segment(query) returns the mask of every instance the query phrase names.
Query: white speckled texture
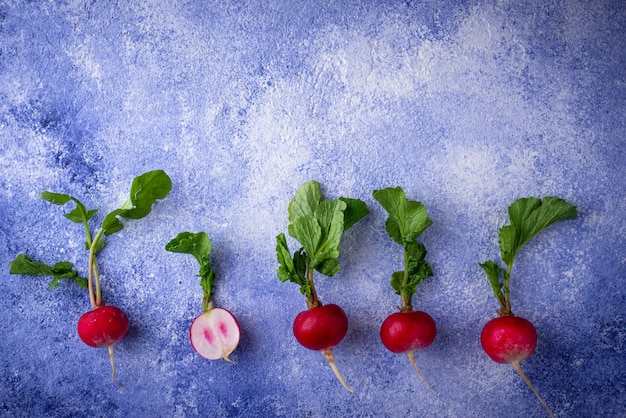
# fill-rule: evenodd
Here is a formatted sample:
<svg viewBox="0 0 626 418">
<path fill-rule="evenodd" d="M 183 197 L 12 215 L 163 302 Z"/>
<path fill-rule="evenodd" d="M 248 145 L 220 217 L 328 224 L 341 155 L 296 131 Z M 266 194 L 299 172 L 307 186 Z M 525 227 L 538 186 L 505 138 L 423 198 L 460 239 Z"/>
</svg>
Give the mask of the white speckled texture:
<svg viewBox="0 0 626 418">
<path fill-rule="evenodd" d="M 59 417 L 105 416 L 222 417 L 542 417 L 546 412 L 512 368 L 492 362 L 480 348 L 479 332 L 498 307 L 478 263 L 498 256 L 497 231 L 506 220 L 506 207 L 518 197 L 558 195 L 578 206 L 580 219 L 556 224 L 532 241 L 520 254 L 513 272 L 512 300 L 515 312 L 535 323 L 539 337 L 537 351 L 521 366 L 558 417 L 616 417 L 626 415 L 624 288 L 625 269 L 626 155 L 626 5 L 619 1 L 376 1 L 108 1 L 0 1 L 0 266 L 0 416 Z M 368 203 L 372 213 L 345 234 L 340 261 L 343 268 L 335 278 L 318 277 L 317 288 L 323 302 L 342 305 L 351 322 L 347 337 L 335 350 L 336 363 L 356 393 L 350 395 L 336 380 L 321 354 L 299 347 L 290 330 L 294 316 L 307 306 L 295 285 L 276 279 L 275 236 L 287 228 L 287 205 L 301 182 L 317 179 L 328 197 L 359 197 Z M 49 292 L 47 278 L 8 275 L 8 264 L 20 251 L 49 264 L 65 258 L 87 271 L 82 229 L 62 217 L 63 210 L 38 199 L 43 189 L 68 193 L 101 210 L 94 218 L 95 224 L 125 200 L 133 176 L 160 167 L 173 178 L 173 192 L 144 219 L 125 222 L 125 230 L 111 237 L 99 258 L 106 300 L 125 310 L 131 322 L 127 337 L 115 347 L 119 380 L 127 386 L 126 392 L 111 383 L 107 352 L 86 347 L 76 333 L 76 320 L 90 307 L 87 294 L 68 282 Z M 389 275 L 402 266 L 401 248 L 384 233 L 385 212 L 370 196 L 374 189 L 397 185 L 425 204 L 434 223 L 422 236 L 435 274 L 419 288 L 413 305 L 432 314 L 440 330 L 434 343 L 415 357 L 436 390 L 429 392 L 405 357 L 387 352 L 377 336 L 381 322 L 400 302 L 389 285 Z M 201 359 L 189 345 L 188 327 L 202 309 L 194 258 L 165 252 L 164 245 L 182 230 L 207 231 L 213 242 L 212 260 L 218 275 L 215 303 L 235 313 L 242 328 L 241 344 L 230 356 L 237 364 Z"/>
</svg>

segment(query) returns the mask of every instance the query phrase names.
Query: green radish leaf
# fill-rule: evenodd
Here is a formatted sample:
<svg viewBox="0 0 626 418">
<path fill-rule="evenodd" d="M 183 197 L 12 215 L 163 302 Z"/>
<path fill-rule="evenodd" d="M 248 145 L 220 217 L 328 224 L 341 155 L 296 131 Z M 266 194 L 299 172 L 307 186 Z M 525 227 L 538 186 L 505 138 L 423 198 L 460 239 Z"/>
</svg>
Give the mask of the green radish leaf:
<svg viewBox="0 0 626 418">
<path fill-rule="evenodd" d="M 211 252 L 211 242 L 206 232 L 200 232 L 196 233 L 188 232 L 181 232 L 173 239 L 168 242 L 165 247 L 166 251 L 178 253 L 190 254 L 198 261 L 200 268 L 198 275 L 201 277 L 200 284 L 203 291 L 203 307 L 205 311 L 212 309 L 212 305 L 211 298 L 213 290 L 213 286 L 216 276 L 215 272 L 212 268 L 209 256 Z"/>
<path fill-rule="evenodd" d="M 211 252 L 211 243 L 208 235 L 204 232 L 195 233 L 187 232 L 181 232 L 165 246 L 165 250 L 172 252 L 191 254 L 202 265 L 205 260 L 207 259 Z"/>
<path fill-rule="evenodd" d="M 295 223 L 300 217 L 311 217 L 314 213 L 317 206 L 318 206 L 322 199 L 321 189 L 319 183 L 315 181 L 310 181 L 305 183 L 297 190 L 295 195 L 289 204 L 288 208 L 289 220 L 291 224 Z"/>
<path fill-rule="evenodd" d="M 493 261 L 490 260 L 486 262 L 478 265 L 486 272 L 490 284 L 492 288 L 494 295 L 499 302 L 502 309 L 505 309 L 505 300 L 504 295 L 502 289 L 503 285 L 500 279 L 501 273 L 501 268 Z"/>
<path fill-rule="evenodd" d="M 52 276 L 53 279 L 49 286 L 49 289 L 59 286 L 61 279 L 68 279 L 75 282 L 82 289 L 87 288 L 87 279 L 80 277 L 76 271 L 72 269 L 73 265 L 71 262 L 63 261 L 57 263 L 52 267 L 34 260 L 23 254 L 19 254 L 16 259 L 10 262 L 10 274 L 17 274 L 43 276 Z"/>
<path fill-rule="evenodd" d="M 23 254 L 19 254 L 15 260 L 9 262 L 10 266 L 9 274 L 37 275 L 52 275 L 53 271 L 53 268 L 45 264 L 35 261 L 29 257 Z"/>
<path fill-rule="evenodd" d="M 278 278 L 282 282 L 290 281 L 300 286 L 302 294 L 310 294 L 310 288 L 305 278 L 306 272 L 306 257 L 302 249 L 296 252 L 292 258 L 287 244 L 285 235 L 281 233 L 276 237 L 277 243 L 276 248 L 279 267 L 277 273 Z"/>
<path fill-rule="evenodd" d="M 299 241 L 303 247 L 305 252 L 310 256 L 316 254 L 322 239 L 322 229 L 317 219 L 313 217 L 300 217 L 292 224 L 287 228 L 290 235 Z"/>
<path fill-rule="evenodd" d="M 62 206 L 69 202 L 73 198 L 66 194 L 57 193 L 45 191 L 40 193 L 40 197 L 44 200 L 56 205 Z"/>
<path fill-rule="evenodd" d="M 373 191 L 373 196 L 389 214 L 389 216 L 393 221 L 388 222 L 386 226 L 388 232 L 394 241 L 398 242 L 398 238 L 401 238 L 402 242 L 410 242 L 414 240 L 432 224 L 432 222 L 427 215 L 425 206 L 419 202 L 407 199 L 401 187 L 396 187 Z M 397 224 L 397 228 L 393 223 Z"/>
<path fill-rule="evenodd" d="M 319 263 L 314 268 L 320 273 L 330 277 L 334 276 L 340 269 L 340 265 L 337 259 L 333 258 L 328 258 Z"/>
<path fill-rule="evenodd" d="M 344 230 L 344 216 L 343 212 L 346 208 L 346 204 L 341 201 L 324 200 L 317 207 L 314 214 L 315 218 L 320 226 L 321 232 L 321 237 L 320 242 L 314 254 L 307 252 L 311 258 L 310 267 L 315 267 L 324 260 L 332 258 L 335 259 L 339 257 L 341 236 Z"/>
<path fill-rule="evenodd" d="M 150 213 L 153 205 L 157 200 L 165 198 L 171 190 L 172 184 L 170 177 L 162 170 L 155 170 L 143 174 L 135 178 L 131 186 L 130 197 L 130 209 L 126 204 L 121 208 L 125 210 L 119 215 L 125 218 L 134 219 L 139 219 L 144 217 Z"/>
<path fill-rule="evenodd" d="M 346 230 L 355 224 L 369 213 L 369 210 L 366 205 L 362 200 L 358 199 L 340 197 L 339 200 L 346 203 L 346 208 L 344 212 L 344 223 L 343 227 L 344 231 Z"/>
<path fill-rule="evenodd" d="M 562 199 L 552 196 L 548 196 L 541 200 L 533 197 L 517 199 L 508 209 L 510 225 L 502 227 L 499 234 L 499 242 L 503 261 L 509 266 L 512 266 L 514 259 L 521 248 L 532 238 L 549 226 L 558 221 L 576 219 L 577 215 L 576 207 Z"/>
<path fill-rule="evenodd" d="M 402 285 L 404 277 L 404 271 L 397 271 L 392 274 L 391 283 L 391 287 L 395 290 L 396 294 L 401 295 L 402 291 Z"/>
<path fill-rule="evenodd" d="M 404 241 L 398 224 L 392 217 L 388 217 L 385 224 L 385 228 L 389 236 L 397 243 L 404 246 Z"/>
</svg>

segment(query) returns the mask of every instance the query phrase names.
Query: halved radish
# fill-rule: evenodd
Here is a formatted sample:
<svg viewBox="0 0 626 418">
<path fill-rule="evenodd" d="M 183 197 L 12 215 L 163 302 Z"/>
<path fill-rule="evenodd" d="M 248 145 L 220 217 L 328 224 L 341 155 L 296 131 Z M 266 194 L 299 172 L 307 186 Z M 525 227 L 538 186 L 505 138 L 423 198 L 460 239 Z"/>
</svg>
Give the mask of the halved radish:
<svg viewBox="0 0 626 418">
<path fill-rule="evenodd" d="M 191 343 L 196 352 L 205 358 L 210 360 L 223 359 L 232 363 L 228 356 L 235 350 L 239 342 L 240 336 L 240 328 L 238 323 L 234 316 L 227 310 L 220 308 L 214 308 L 196 317 L 190 328 L 190 337 Z"/>
</svg>

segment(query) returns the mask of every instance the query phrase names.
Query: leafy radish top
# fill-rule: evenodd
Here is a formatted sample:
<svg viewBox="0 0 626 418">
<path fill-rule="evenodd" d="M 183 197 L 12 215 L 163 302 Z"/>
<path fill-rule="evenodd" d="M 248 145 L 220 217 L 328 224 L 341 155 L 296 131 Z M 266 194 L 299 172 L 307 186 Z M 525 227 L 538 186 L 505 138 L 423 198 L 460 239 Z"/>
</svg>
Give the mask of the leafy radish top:
<svg viewBox="0 0 626 418">
<path fill-rule="evenodd" d="M 288 233 L 303 245 L 292 256 L 287 245 L 285 234 L 281 233 L 277 236 L 277 257 L 280 265 L 277 272 L 278 277 L 281 282 L 290 281 L 300 286 L 301 293 L 305 295 L 308 308 L 321 305 L 314 286 L 313 275 L 314 270 L 327 276 L 333 276 L 339 271 L 340 267 L 338 260 L 340 249 L 340 242 L 343 232 L 364 217 L 368 212 L 366 204 L 359 199 L 341 198 L 337 200 L 324 200 L 321 191 L 319 183 L 315 181 L 310 181 L 300 186 L 288 207 L 289 218 Z"/>
<path fill-rule="evenodd" d="M 386 224 L 386 230 L 391 238 L 404 247 L 404 270 L 392 273 L 391 285 L 402 300 L 401 312 L 412 311 L 412 297 L 415 293 L 417 285 L 421 284 L 425 278 L 432 276 L 431 265 L 424 260 L 427 252 L 424 245 L 416 240 L 432 223 L 426 212 L 426 208 L 422 203 L 407 199 L 402 188 L 396 187 L 373 191 L 373 196 L 389 214 Z"/>
<path fill-rule="evenodd" d="M 132 183 L 129 197 L 121 207 L 112 211 L 105 216 L 99 229 L 92 238 L 89 222 L 98 210 L 94 208 L 90 210 L 76 198 L 66 194 L 56 193 L 47 191 L 40 194 L 41 198 L 53 204 L 62 206 L 71 201 L 75 203 L 75 208 L 63 216 L 75 223 L 83 224 L 86 237 L 85 246 L 89 253 L 88 279 L 81 278 L 72 268 L 72 263 L 64 261 L 51 266 L 35 261 L 21 253 L 10 264 L 10 273 L 15 274 L 44 275 L 52 275 L 53 279 L 49 288 L 58 287 L 60 279 L 71 279 L 83 288 L 88 286 L 92 308 L 103 306 L 98 270 L 96 262 L 96 253 L 105 246 L 103 236 L 108 236 L 123 229 L 123 225 L 118 217 L 130 219 L 139 219 L 148 215 L 151 211 L 153 204 L 159 199 L 165 198 L 170 192 L 172 186 L 171 179 L 162 169 L 145 173 L 135 178 Z"/>
<path fill-rule="evenodd" d="M 193 255 L 200 265 L 200 270 L 198 276 L 201 277 L 200 284 L 203 290 L 203 307 L 204 311 L 209 311 L 214 307 L 211 299 L 213 288 L 213 283 L 216 276 L 214 271 L 211 266 L 209 256 L 211 252 L 211 243 L 208 235 L 204 232 L 195 233 L 187 232 L 181 232 L 165 246 L 165 250 L 172 252 L 183 253 Z"/>
<path fill-rule="evenodd" d="M 500 228 L 499 235 L 499 244 L 501 252 L 501 258 L 506 266 L 506 270 L 490 260 L 478 265 L 483 268 L 487 275 L 495 296 L 501 306 L 498 312 L 501 316 L 512 315 L 510 300 L 510 277 L 513 263 L 517 254 L 528 241 L 543 230 L 554 223 L 559 221 L 577 218 L 577 211 L 575 206 L 558 197 L 548 196 L 542 200 L 533 197 L 517 199 L 508 209 L 510 224 Z"/>
</svg>

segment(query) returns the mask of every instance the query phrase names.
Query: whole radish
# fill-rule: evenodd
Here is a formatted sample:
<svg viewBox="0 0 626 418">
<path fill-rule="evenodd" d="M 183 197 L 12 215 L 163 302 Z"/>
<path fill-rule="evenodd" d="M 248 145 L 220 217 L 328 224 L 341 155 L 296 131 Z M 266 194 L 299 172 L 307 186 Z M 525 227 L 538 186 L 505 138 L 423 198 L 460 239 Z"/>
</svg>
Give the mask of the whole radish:
<svg viewBox="0 0 626 418">
<path fill-rule="evenodd" d="M 293 324 L 293 332 L 296 339 L 301 345 L 309 349 L 319 351 L 323 354 L 340 383 L 350 392 L 354 392 L 340 373 L 334 360 L 333 348 L 341 342 L 348 330 L 348 319 L 343 309 L 334 304 L 323 305 L 319 299 L 314 284 L 314 270 L 329 277 L 334 275 L 341 269 L 338 261 L 341 236 L 344 231 L 368 214 L 366 204 L 357 199 L 340 198 L 336 200 L 323 200 L 320 185 L 314 180 L 301 185 L 288 207 L 289 220 L 288 233 L 301 243 L 302 247 L 291 256 L 284 233 L 277 235 L 277 257 L 279 264 L 277 275 L 281 282 L 290 281 L 300 286 L 300 291 L 306 298 L 308 310 L 300 312 L 296 317 Z"/>
<path fill-rule="evenodd" d="M 125 387 L 115 380 L 116 370 L 113 351 L 113 346 L 124 338 L 127 332 L 129 324 L 127 316 L 121 309 L 111 306 L 103 306 L 83 314 L 79 319 L 77 329 L 79 336 L 84 343 L 95 348 L 107 347 L 112 368 L 112 379 L 119 387 Z"/>
<path fill-rule="evenodd" d="M 39 196 L 50 203 L 61 206 L 73 201 L 75 208 L 63 215 L 68 219 L 83 226 L 85 233 L 85 246 L 89 253 L 87 278 L 80 277 L 70 262 L 63 261 L 51 266 L 35 261 L 21 253 L 11 262 L 10 274 L 46 275 L 54 277 L 49 288 L 60 286 L 60 279 L 68 279 L 74 281 L 82 288 L 88 289 L 92 310 L 82 315 L 78 322 L 78 333 L 82 341 L 92 347 L 107 347 L 112 368 L 112 379 L 118 386 L 123 387 L 115 378 L 116 370 L 113 358 L 113 346 L 124 338 L 128 328 L 128 319 L 121 309 L 111 306 L 106 306 L 102 294 L 99 273 L 96 260 L 97 252 L 104 247 L 104 236 L 109 236 L 119 231 L 124 227 L 119 218 L 138 219 L 145 217 L 150 213 L 155 202 L 166 197 L 172 188 L 172 181 L 163 170 L 155 170 L 143 174 L 135 178 L 132 183 L 129 198 L 117 209 L 110 212 L 104 217 L 101 227 L 92 238 L 89 223 L 98 210 L 94 209 L 88 210 L 84 204 L 70 195 L 43 191 Z"/>
<path fill-rule="evenodd" d="M 499 317 L 492 319 L 484 326 L 480 337 L 481 345 L 488 356 L 497 363 L 511 364 L 535 395 L 551 417 L 555 416 L 520 367 L 520 362 L 531 356 L 537 345 L 537 333 L 535 327 L 527 320 L 512 313 L 510 299 L 510 279 L 513 263 L 518 252 L 530 239 L 552 224 L 559 221 L 578 218 L 575 206 L 557 197 L 546 197 L 542 200 L 533 197 L 517 199 L 508 209 L 510 225 L 501 227 L 499 233 L 499 242 L 502 260 L 506 266 L 506 270 L 490 260 L 480 265 L 486 272 L 494 294 L 500 305 L 498 311 Z"/>
<path fill-rule="evenodd" d="M 181 232 L 165 246 L 166 251 L 190 254 L 194 256 L 200 265 L 200 284 L 203 290 L 203 307 L 204 313 L 195 318 L 190 327 L 190 339 L 192 346 L 197 353 L 208 360 L 223 359 L 232 363 L 229 356 L 236 348 L 240 339 L 240 327 L 235 317 L 226 309 L 214 308 L 212 301 L 213 284 L 216 275 L 211 266 L 209 256 L 211 252 L 211 241 L 205 232 L 194 233 L 188 232 Z"/>
<path fill-rule="evenodd" d="M 435 322 L 431 316 L 424 312 L 413 310 L 412 299 L 418 285 L 422 283 L 425 278 L 432 276 L 431 266 L 425 261 L 426 251 L 425 246 L 417 241 L 417 237 L 429 227 L 432 223 L 427 214 L 425 206 L 420 202 L 408 200 L 402 188 L 396 187 L 373 191 L 373 196 L 389 214 L 386 224 L 386 229 L 391 238 L 404 247 L 404 270 L 393 273 L 391 281 L 391 286 L 401 298 L 402 304 L 400 311 L 389 315 L 383 322 L 380 329 L 380 337 L 383 344 L 388 350 L 397 353 L 406 353 L 420 378 L 433 390 L 418 367 L 415 358 L 414 351 L 428 347 L 435 339 L 437 330 Z"/>
</svg>

